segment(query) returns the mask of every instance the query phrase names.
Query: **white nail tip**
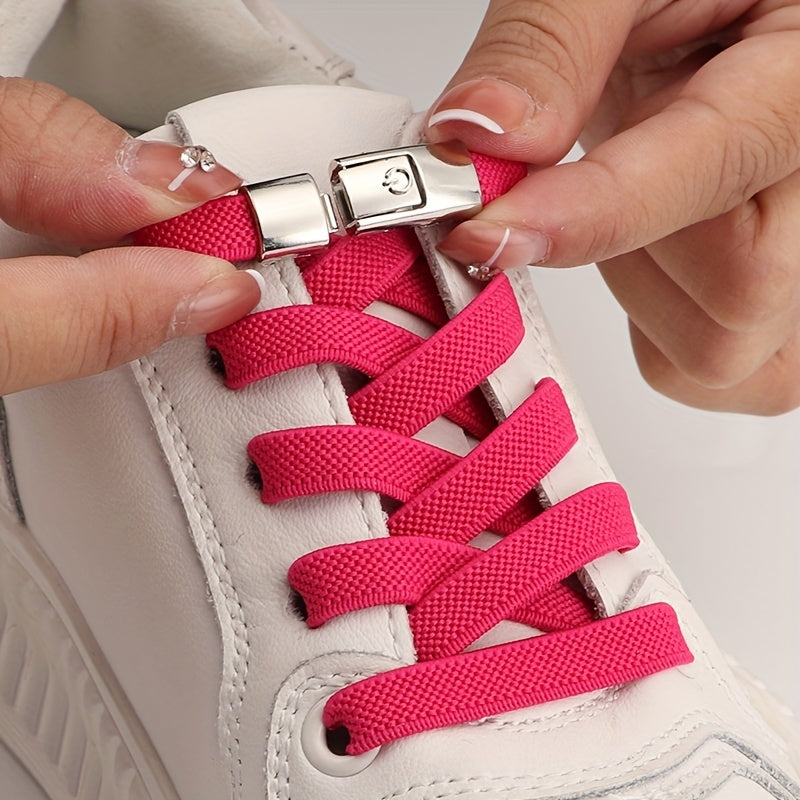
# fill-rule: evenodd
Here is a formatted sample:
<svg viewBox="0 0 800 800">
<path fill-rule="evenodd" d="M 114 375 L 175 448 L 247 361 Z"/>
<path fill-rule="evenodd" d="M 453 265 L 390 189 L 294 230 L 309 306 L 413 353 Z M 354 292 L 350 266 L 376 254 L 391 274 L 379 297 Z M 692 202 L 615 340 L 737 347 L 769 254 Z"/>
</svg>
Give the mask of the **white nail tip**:
<svg viewBox="0 0 800 800">
<path fill-rule="evenodd" d="M 251 275 L 255 280 L 259 287 L 262 300 L 266 292 L 266 284 L 263 275 L 259 271 L 252 269 L 243 270 Z"/>
<path fill-rule="evenodd" d="M 510 230 L 507 226 L 501 241 L 491 257 L 485 262 L 484 266 L 491 269 L 495 264 L 500 255 L 501 255 L 507 244 L 510 236 Z"/>
<path fill-rule="evenodd" d="M 180 188 L 184 182 L 193 172 L 195 168 L 192 167 L 188 168 L 184 168 L 172 181 L 167 187 L 170 192 L 173 192 Z"/>
<path fill-rule="evenodd" d="M 504 130 L 500 125 L 490 118 L 478 112 L 467 109 L 457 109 L 448 109 L 434 113 L 429 119 L 428 124 L 432 126 L 446 122 L 464 122 L 476 125 L 494 134 L 505 134 Z"/>
</svg>

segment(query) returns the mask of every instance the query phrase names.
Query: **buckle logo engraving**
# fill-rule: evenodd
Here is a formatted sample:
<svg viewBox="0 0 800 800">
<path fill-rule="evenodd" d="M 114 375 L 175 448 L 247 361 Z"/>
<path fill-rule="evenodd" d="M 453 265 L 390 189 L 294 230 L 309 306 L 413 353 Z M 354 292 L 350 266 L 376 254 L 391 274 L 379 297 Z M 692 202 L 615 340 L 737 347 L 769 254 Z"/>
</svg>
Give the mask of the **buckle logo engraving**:
<svg viewBox="0 0 800 800">
<path fill-rule="evenodd" d="M 406 194 L 410 190 L 413 183 L 413 179 L 409 172 L 405 169 L 400 167 L 391 167 L 385 174 L 382 186 L 388 189 L 391 194 L 399 196 Z"/>
<path fill-rule="evenodd" d="M 250 185 L 239 190 L 248 200 L 261 240 L 260 258 L 264 260 L 308 251 L 329 245 L 331 235 L 354 234 L 403 226 L 429 225 L 441 221 L 467 218 L 481 210 L 481 192 L 476 169 L 464 145 L 456 142 L 437 145 L 413 145 L 335 159 L 331 165 L 330 194 L 321 190 L 311 174 L 304 173 Z"/>
</svg>

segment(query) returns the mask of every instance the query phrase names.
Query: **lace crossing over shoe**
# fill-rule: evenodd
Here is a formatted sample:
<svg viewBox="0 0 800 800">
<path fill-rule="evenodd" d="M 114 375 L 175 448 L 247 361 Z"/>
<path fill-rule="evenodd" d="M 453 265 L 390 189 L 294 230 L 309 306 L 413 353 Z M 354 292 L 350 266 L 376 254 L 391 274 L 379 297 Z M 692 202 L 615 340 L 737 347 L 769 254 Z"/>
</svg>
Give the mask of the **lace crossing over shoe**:
<svg viewBox="0 0 800 800">
<path fill-rule="evenodd" d="M 220 76 L 204 65 L 192 95 L 205 98 L 174 110 L 147 138 L 178 145 L 197 141 L 254 186 L 138 235 L 140 243 L 169 244 L 261 264 L 262 305 L 245 319 L 207 338 L 176 337 L 151 354 L 103 374 L 7 396 L 0 403 L 0 745 L 23 765 L 46 800 L 333 800 L 800 800 L 800 727 L 767 690 L 721 654 L 663 557 L 629 509 L 563 367 L 536 295 L 536 270 L 513 270 L 483 283 L 434 250 L 445 231 L 436 222 L 468 216 L 527 172 L 522 165 L 465 155 L 463 148 L 392 147 L 415 136 L 419 119 L 405 99 L 346 86 L 262 86 L 209 98 L 206 81 Z M 102 74 L 92 95 L 122 108 L 130 126 L 144 131 L 175 94 L 152 98 L 152 110 L 128 114 L 130 95 Z M 82 21 L 65 12 L 44 46 L 70 47 Z M 41 254 L 42 241 L 6 230 L 7 255 Z M 665 490 L 697 502 L 705 487 L 679 473 Z M 169 94 L 189 89 L 183 78 L 167 86 L 176 55 L 172 39 L 159 70 Z M 209 66 L 219 34 L 212 14 L 207 36 L 191 40 Z M 225 17 L 250 27 L 260 3 L 247 3 L 247 14 Z M 0 764 L 0 796 L 14 793 Z M 708 508 L 709 537 L 723 538 Z M 188 168 L 176 147 L 175 176 Z"/>
<path fill-rule="evenodd" d="M 253 438 L 247 453 L 258 469 L 262 502 L 272 504 L 304 496 L 347 491 L 371 490 L 384 497 L 389 537 L 326 547 L 295 560 L 287 578 L 304 603 L 309 628 L 321 627 L 336 617 L 379 605 L 407 606 L 418 662 L 354 682 L 329 697 L 322 717 L 327 728 L 345 732 L 347 754 L 357 755 L 402 737 L 629 682 L 693 661 L 674 612 L 666 603 L 654 603 L 607 618 L 594 607 L 577 576 L 585 565 L 612 551 L 624 552 L 638 546 L 636 529 L 624 490 L 616 483 L 597 484 L 549 507 L 542 507 L 535 488 L 575 444 L 576 434 L 564 396 L 556 382 L 546 378 L 508 418 L 497 421 L 479 390 L 482 382 L 514 353 L 525 331 L 508 278 L 497 275 L 462 312 L 448 319 L 414 233 L 406 228 L 341 238 L 300 262 L 313 304 L 262 310 L 206 338 L 219 357 L 227 385 L 234 391 L 296 367 L 326 362 L 350 369 L 362 377 L 348 398 L 354 424 L 270 431 Z M 253 220 L 251 201 L 241 194 L 217 200 L 185 215 L 138 232 L 136 243 L 186 249 L 236 260 L 253 259 L 261 253 L 269 219 Z M 472 155 L 484 203 L 499 195 L 526 173 L 519 164 Z M 414 437 L 440 416 L 461 427 L 475 444 L 467 455 L 458 455 Z M 434 324 L 436 332 L 427 339 L 369 313 L 375 300 L 395 306 Z M 529 626 L 529 636 L 482 647 L 482 636 L 507 620 Z"/>
</svg>

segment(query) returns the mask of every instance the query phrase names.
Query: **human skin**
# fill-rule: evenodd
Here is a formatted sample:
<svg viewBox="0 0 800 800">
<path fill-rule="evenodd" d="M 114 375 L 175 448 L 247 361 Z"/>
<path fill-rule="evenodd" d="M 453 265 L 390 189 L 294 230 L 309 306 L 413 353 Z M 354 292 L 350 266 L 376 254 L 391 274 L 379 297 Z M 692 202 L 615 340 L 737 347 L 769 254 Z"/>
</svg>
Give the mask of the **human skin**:
<svg viewBox="0 0 800 800">
<path fill-rule="evenodd" d="M 800 406 L 800 256 L 800 3 L 779 0 L 493 0 L 473 47 L 432 113 L 431 139 L 459 138 L 478 150 L 532 163 L 532 175 L 448 236 L 442 248 L 463 263 L 492 262 L 501 269 L 530 262 L 557 267 L 595 261 L 629 316 L 633 348 L 642 373 L 654 387 L 679 401 L 706 408 L 773 415 Z M 0 218 L 16 228 L 61 242 L 86 255 L 37 256 L 0 261 L 0 394 L 104 370 L 148 352 L 172 336 L 201 333 L 232 322 L 254 306 L 260 293 L 252 277 L 217 259 L 175 251 L 122 247 L 99 249 L 143 225 L 178 214 L 236 187 L 239 178 L 225 170 L 192 176 L 177 192 L 166 188 L 175 177 L 177 152 L 136 151 L 125 133 L 84 104 L 47 85 L 16 79 L 0 80 L 0 168 Z M 579 135 L 589 154 L 578 164 L 554 166 Z M 474 112 L 470 122 L 452 118 L 458 111 Z"/>
<path fill-rule="evenodd" d="M 450 234 L 441 249 L 460 261 L 506 268 L 528 263 L 562 268 L 597 261 L 608 285 L 629 316 L 632 346 L 643 377 L 656 389 L 684 403 L 702 408 L 772 415 L 800 406 L 800 17 L 800 2 L 777 0 L 493 0 L 467 58 L 431 111 L 430 140 L 460 138 L 479 151 L 524 160 L 534 166 L 529 177 Z M 554 166 L 568 151 L 578 136 L 588 154 L 578 163 Z"/>
<path fill-rule="evenodd" d="M 47 383 L 97 373 L 147 353 L 174 336 L 203 333 L 230 324 L 252 309 L 260 299 L 260 285 L 252 273 L 237 271 L 231 263 L 210 257 L 167 249 L 115 246 L 125 235 L 145 225 L 179 214 L 238 187 L 240 179 L 220 165 L 209 172 L 193 169 L 178 188 L 168 187 L 182 171 L 180 148 L 164 143 L 141 145 L 87 105 L 46 84 L 19 79 L 0 79 L 0 218 L 13 227 L 64 245 L 62 255 L 52 255 L 53 245 L 42 245 L 43 254 L 0 260 L 0 395 Z"/>
</svg>

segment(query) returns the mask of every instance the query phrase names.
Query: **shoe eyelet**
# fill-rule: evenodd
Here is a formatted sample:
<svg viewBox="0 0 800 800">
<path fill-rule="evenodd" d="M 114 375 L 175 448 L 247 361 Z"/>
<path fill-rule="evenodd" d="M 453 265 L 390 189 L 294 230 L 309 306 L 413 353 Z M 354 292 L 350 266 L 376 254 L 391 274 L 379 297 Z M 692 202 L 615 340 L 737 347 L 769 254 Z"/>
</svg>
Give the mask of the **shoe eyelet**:
<svg viewBox="0 0 800 800">
<path fill-rule="evenodd" d="M 249 461 L 246 469 L 245 476 L 248 483 L 260 494 L 263 489 L 263 481 L 260 469 L 254 461 Z"/>
<path fill-rule="evenodd" d="M 373 763 L 380 751 L 379 747 L 357 756 L 339 755 L 331 749 L 331 732 L 326 729 L 323 720 L 323 712 L 328 695 L 317 702 L 309 711 L 303 723 L 301 733 L 301 744 L 307 760 L 320 772 L 331 777 L 352 777 L 363 771 Z"/>
<path fill-rule="evenodd" d="M 290 592 L 287 608 L 290 614 L 299 620 L 305 623 L 308 619 L 308 611 L 303 596 L 297 591 L 292 589 Z"/>
<path fill-rule="evenodd" d="M 220 351 L 214 348 L 209 348 L 207 358 L 209 367 L 214 373 L 218 375 L 224 380 L 226 376 L 226 371 L 225 364 Z"/>
</svg>

